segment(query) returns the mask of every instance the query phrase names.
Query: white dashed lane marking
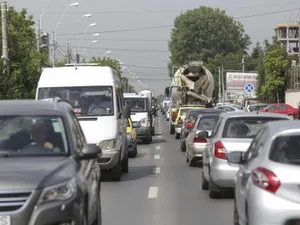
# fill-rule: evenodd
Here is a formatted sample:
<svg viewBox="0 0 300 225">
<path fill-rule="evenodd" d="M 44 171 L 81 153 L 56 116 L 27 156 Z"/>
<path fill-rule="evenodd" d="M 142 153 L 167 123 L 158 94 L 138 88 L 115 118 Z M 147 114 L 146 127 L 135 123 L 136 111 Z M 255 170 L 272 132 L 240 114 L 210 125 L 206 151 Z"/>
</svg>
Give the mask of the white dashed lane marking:
<svg viewBox="0 0 300 225">
<path fill-rule="evenodd" d="M 158 194 L 158 192 L 159 188 L 155 186 L 151 186 L 150 188 L 149 186 L 148 199 L 153 199 L 157 198 Z"/>
<path fill-rule="evenodd" d="M 154 159 L 160 159 L 160 155 L 156 154 L 155 156 L 154 154 Z"/>
<path fill-rule="evenodd" d="M 155 174 L 159 174 L 160 172 L 160 168 L 159 167 L 155 167 L 154 169 L 153 167 L 153 173 Z"/>
<path fill-rule="evenodd" d="M 161 146 L 156 146 L 157 151 L 158 150 L 161 149 Z"/>
</svg>

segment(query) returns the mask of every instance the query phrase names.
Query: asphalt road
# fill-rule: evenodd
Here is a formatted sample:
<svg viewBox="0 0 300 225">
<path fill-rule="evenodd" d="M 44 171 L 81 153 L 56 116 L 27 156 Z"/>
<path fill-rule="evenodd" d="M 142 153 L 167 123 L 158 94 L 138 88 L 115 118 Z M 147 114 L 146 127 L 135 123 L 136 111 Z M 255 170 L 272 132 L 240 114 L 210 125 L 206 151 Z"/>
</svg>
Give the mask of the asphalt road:
<svg viewBox="0 0 300 225">
<path fill-rule="evenodd" d="M 138 144 L 138 155 L 135 159 L 130 159 L 130 172 L 123 177 L 121 182 L 117 182 L 103 181 L 101 193 L 102 201 L 102 213 L 103 225 L 198 225 L 233 225 L 233 200 L 229 196 L 227 199 L 215 200 L 209 199 L 207 192 L 201 190 L 201 169 L 196 167 L 192 168 L 187 165 L 185 161 L 185 153 L 180 151 L 179 141 L 168 133 L 168 124 L 162 115 L 156 118 L 156 134 L 151 145 Z"/>
</svg>

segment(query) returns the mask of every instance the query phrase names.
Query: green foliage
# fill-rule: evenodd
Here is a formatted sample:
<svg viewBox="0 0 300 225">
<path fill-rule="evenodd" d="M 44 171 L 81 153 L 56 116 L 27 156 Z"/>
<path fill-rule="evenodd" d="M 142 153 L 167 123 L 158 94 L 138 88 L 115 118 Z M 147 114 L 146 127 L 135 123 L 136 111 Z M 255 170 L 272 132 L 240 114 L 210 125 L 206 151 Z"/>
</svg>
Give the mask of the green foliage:
<svg viewBox="0 0 300 225">
<path fill-rule="evenodd" d="M 9 7 L 7 14 L 8 27 L 9 69 L 10 72 L 9 76 L 2 73 L 1 76 L 0 89 L 1 99 L 8 98 L 6 99 L 19 98 L 33 98 L 35 95 L 35 90 L 40 74 L 40 67 L 41 63 L 46 64 L 47 60 L 47 56 L 44 52 L 40 53 L 37 52 L 36 44 L 37 44 L 35 31 L 33 27 L 34 23 L 31 16 L 28 16 L 26 11 L 24 8 L 21 12 L 17 12 L 13 7 Z M 1 63 L 1 71 L 3 71 L 3 61 Z M 1 47 L 0 46 L 2 52 L 2 45 Z"/>
<path fill-rule="evenodd" d="M 121 77 L 122 71 L 121 66 L 119 61 L 111 58 L 109 57 L 99 58 L 101 57 L 93 57 L 90 61 L 90 63 L 96 63 L 100 65 L 98 66 L 108 66 L 116 70 L 119 76 L 120 77 Z"/>
<path fill-rule="evenodd" d="M 174 27 L 171 33 L 171 39 L 169 43 L 169 49 L 171 53 L 171 63 L 175 65 L 182 65 L 191 60 L 200 60 L 207 62 L 211 58 L 215 58 L 217 54 L 222 55 L 226 55 L 230 53 L 244 53 L 250 43 L 250 37 L 244 33 L 244 29 L 241 23 L 237 21 L 234 21 L 232 17 L 227 16 L 223 10 L 210 8 L 210 7 L 201 6 L 201 7 L 183 13 L 176 18 L 174 22 Z"/>
</svg>

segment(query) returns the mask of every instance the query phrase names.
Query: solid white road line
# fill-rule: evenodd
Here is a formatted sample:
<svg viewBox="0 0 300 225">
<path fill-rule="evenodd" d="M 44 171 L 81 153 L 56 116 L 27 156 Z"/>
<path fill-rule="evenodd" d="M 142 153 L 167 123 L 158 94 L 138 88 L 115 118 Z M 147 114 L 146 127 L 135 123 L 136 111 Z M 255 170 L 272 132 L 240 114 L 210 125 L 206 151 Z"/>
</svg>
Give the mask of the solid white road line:
<svg viewBox="0 0 300 225">
<path fill-rule="evenodd" d="M 161 146 L 156 146 L 157 151 L 158 150 L 161 149 Z"/>
<path fill-rule="evenodd" d="M 160 155 L 156 154 L 155 156 L 154 154 L 154 159 L 160 159 Z"/>
<path fill-rule="evenodd" d="M 155 167 L 154 169 L 153 167 L 153 173 L 155 174 L 159 174 L 160 172 L 160 168 L 159 167 Z"/>
<path fill-rule="evenodd" d="M 153 199 L 157 198 L 158 194 L 158 192 L 159 188 L 155 186 L 151 186 L 150 188 L 149 186 L 148 199 Z"/>
</svg>

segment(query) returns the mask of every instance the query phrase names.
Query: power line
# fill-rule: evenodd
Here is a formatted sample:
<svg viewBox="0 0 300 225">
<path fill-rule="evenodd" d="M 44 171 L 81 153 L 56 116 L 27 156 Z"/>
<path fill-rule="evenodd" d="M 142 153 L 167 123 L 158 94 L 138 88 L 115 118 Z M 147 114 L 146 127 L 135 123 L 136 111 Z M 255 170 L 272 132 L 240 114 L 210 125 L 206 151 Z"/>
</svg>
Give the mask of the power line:
<svg viewBox="0 0 300 225">
<path fill-rule="evenodd" d="M 123 65 L 134 68 L 149 69 L 160 69 L 165 70 L 169 68 L 165 67 L 144 67 L 131 65 L 125 64 Z"/>
<path fill-rule="evenodd" d="M 300 10 L 300 8 L 293 8 L 295 9 L 290 9 L 286 10 L 276 11 L 264 13 L 255 14 L 251 15 L 236 17 L 233 18 L 235 19 L 240 19 L 249 18 L 262 16 L 271 15 L 278 14 L 286 12 L 296 11 Z"/>
<path fill-rule="evenodd" d="M 164 39 L 166 40 L 160 39 L 119 39 L 103 38 L 96 38 L 96 40 L 101 41 L 112 41 L 129 42 L 167 42 L 170 40 Z M 56 39 L 66 39 L 70 41 L 75 41 L 80 40 L 82 39 L 78 38 L 71 38 L 65 37 L 61 37 Z M 84 38 L 81 40 L 86 40 L 90 40 L 90 38 Z"/>
</svg>

